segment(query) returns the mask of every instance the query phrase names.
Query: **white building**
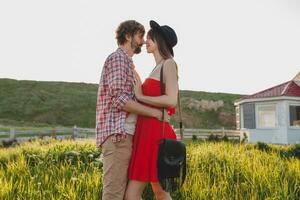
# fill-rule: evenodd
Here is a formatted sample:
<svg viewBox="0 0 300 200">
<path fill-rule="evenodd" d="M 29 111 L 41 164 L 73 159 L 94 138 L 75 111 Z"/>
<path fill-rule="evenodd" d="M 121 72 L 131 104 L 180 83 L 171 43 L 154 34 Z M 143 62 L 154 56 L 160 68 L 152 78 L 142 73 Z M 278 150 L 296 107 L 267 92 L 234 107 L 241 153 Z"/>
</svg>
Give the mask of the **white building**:
<svg viewBox="0 0 300 200">
<path fill-rule="evenodd" d="M 236 109 L 237 129 L 242 130 L 246 129 L 248 133 L 248 142 L 252 143 L 255 142 L 261 142 L 279 144 L 291 144 L 300 143 L 300 71 L 295 78 L 289 81 L 265 90 L 242 98 L 235 102 Z"/>
</svg>

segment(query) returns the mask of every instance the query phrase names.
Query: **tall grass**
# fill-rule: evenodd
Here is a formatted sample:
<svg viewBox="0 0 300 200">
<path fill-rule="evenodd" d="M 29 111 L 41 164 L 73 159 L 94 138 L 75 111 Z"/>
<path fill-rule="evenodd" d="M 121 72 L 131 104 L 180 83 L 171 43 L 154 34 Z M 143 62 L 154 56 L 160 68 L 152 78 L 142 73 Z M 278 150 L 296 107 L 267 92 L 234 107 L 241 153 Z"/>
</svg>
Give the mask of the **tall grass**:
<svg viewBox="0 0 300 200">
<path fill-rule="evenodd" d="M 288 159 L 283 159 L 276 153 L 276 149 L 272 152 L 266 152 L 255 149 L 254 146 L 241 146 L 228 143 L 204 143 L 191 145 L 188 149 L 189 164 L 188 179 L 180 193 L 187 199 L 300 199 L 300 164 L 299 160 L 294 158 Z"/>
<path fill-rule="evenodd" d="M 92 142 L 84 142 L 76 143 L 68 141 L 62 142 L 53 142 L 49 143 L 39 142 L 27 144 L 19 148 L 16 148 L 0 150 L 0 199 L 99 199 L 101 184 L 101 163 L 98 158 L 100 153 L 94 146 Z"/>
<path fill-rule="evenodd" d="M 219 143 L 199 143 L 194 142 L 187 145 L 188 159 L 188 168 L 186 181 L 183 187 L 178 191 L 172 194 L 173 199 L 189 199 L 193 200 L 204 199 L 293 199 L 300 199 L 300 160 L 292 156 L 284 156 L 284 152 L 289 152 L 292 147 L 272 147 L 266 151 L 254 145 L 247 145 L 245 146 L 223 142 Z M 33 143 L 28 143 L 19 147 L 4 149 L 0 149 L 0 199 L 101 199 L 101 192 L 102 183 L 101 178 L 102 170 L 102 164 L 99 158 L 100 151 L 95 148 L 94 141 L 83 141 L 79 142 L 67 141 L 38 141 Z M 149 186 L 144 192 L 143 199 L 148 200 L 153 199 L 153 194 Z"/>
</svg>

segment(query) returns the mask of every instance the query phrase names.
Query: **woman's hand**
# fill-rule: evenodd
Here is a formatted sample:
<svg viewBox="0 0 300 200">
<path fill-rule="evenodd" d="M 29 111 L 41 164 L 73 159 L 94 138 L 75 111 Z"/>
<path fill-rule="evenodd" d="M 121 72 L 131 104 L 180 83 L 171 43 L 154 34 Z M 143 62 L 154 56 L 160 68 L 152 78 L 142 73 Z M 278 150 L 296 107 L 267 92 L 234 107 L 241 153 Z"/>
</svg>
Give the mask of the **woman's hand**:
<svg viewBox="0 0 300 200">
<path fill-rule="evenodd" d="M 139 101 L 143 95 L 142 88 L 142 83 L 140 77 L 136 71 L 134 71 L 134 75 L 135 77 L 134 82 L 133 86 L 134 84 L 134 90 L 135 96 Z"/>
</svg>

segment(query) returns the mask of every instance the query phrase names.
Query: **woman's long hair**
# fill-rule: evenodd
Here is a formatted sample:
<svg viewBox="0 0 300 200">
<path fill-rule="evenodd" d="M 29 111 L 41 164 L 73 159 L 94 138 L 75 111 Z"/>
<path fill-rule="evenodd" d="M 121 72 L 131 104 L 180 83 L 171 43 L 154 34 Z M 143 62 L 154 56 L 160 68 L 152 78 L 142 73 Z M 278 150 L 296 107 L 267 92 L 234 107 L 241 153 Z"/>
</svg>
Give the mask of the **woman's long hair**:
<svg viewBox="0 0 300 200">
<path fill-rule="evenodd" d="M 147 34 L 147 36 L 149 36 L 151 40 L 155 41 L 157 45 L 159 52 L 163 58 L 164 59 L 172 58 L 172 56 L 171 52 L 168 47 L 166 42 L 162 35 L 157 32 L 158 31 L 153 31 L 153 29 L 150 29 Z"/>
</svg>

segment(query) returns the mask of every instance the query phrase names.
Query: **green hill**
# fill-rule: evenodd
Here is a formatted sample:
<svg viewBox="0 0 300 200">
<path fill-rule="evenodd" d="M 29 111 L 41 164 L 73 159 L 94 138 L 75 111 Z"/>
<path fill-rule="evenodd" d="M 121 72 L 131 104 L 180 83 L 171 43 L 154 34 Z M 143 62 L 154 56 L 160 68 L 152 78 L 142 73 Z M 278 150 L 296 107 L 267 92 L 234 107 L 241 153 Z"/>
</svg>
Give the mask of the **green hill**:
<svg viewBox="0 0 300 200">
<path fill-rule="evenodd" d="M 98 84 L 59 82 L 29 81 L 21 81 L 10 79 L 0 79 L 0 124 L 4 125 L 25 126 L 71 126 L 76 125 L 82 127 L 95 127 L 95 112 Z M 233 102 L 242 96 L 235 94 L 216 93 L 187 91 L 181 91 L 182 112 L 184 127 L 203 128 L 218 128 L 222 127 L 229 128 L 235 128 L 235 114 Z M 171 121 L 172 124 L 178 120 L 178 115 L 176 114 Z"/>
</svg>

